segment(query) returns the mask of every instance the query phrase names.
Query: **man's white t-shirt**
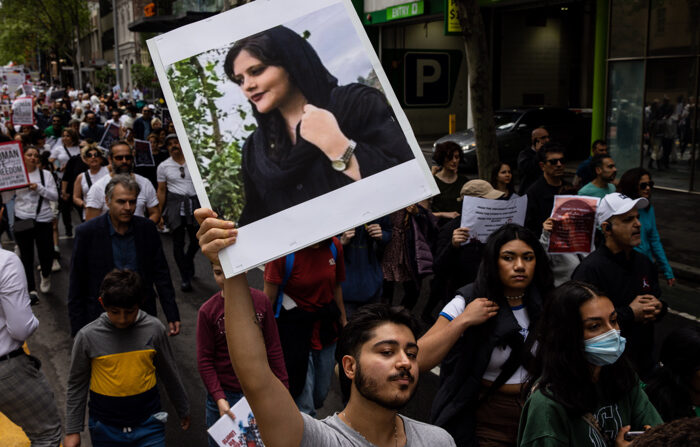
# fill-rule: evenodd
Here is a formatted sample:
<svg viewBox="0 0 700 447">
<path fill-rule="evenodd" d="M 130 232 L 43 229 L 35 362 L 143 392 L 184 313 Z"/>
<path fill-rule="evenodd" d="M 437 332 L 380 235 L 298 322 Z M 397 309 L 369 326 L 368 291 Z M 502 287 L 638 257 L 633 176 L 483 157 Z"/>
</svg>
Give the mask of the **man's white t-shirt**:
<svg viewBox="0 0 700 447">
<path fill-rule="evenodd" d="M 171 193 L 190 197 L 196 195 L 196 194 L 186 163 L 181 165 L 169 157 L 160 164 L 157 169 L 157 182 L 159 183 L 163 182 L 167 184 L 167 190 Z"/>
<path fill-rule="evenodd" d="M 134 177 L 140 187 L 140 191 L 137 197 L 137 202 L 136 209 L 134 214 L 142 217 L 146 217 L 147 208 L 157 207 L 159 203 L 156 192 L 149 180 L 135 173 Z M 107 184 L 111 180 L 112 176 L 105 176 L 93 184 L 88 193 L 86 200 L 86 208 L 92 208 L 100 210 L 100 214 L 104 214 L 109 211 L 105 201 L 105 189 Z"/>
</svg>

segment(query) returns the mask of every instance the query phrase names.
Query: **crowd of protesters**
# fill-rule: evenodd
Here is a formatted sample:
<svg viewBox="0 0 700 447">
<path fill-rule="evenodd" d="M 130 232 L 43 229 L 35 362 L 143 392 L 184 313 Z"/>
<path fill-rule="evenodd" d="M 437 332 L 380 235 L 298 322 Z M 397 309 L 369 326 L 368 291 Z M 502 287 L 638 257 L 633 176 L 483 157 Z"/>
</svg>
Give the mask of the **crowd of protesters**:
<svg viewBox="0 0 700 447">
<path fill-rule="evenodd" d="M 0 139 L 22 141 L 30 186 L 2 194 L 2 229 L 15 243 L 15 254 L 0 248 L 0 410 L 25 429 L 33 445 L 58 446 L 62 436 L 50 389 L 39 369 L 39 360 L 25 354 L 22 345 L 38 324 L 30 308 L 52 295 L 51 273 L 70 268 L 67 308 L 74 342 L 67 392 L 63 446 L 79 446 L 89 401 L 89 430 L 93 445 L 164 445 L 166 415 L 162 412 L 156 382 L 163 382 L 184 430 L 190 426 L 189 399 L 206 399 L 206 426 L 210 426 L 246 394 L 267 445 L 628 446 L 627 433 L 700 414 L 700 332 L 695 328 L 672 332 L 655 359 L 654 327 L 667 311 L 659 283 L 659 273 L 671 287 L 676 282 L 660 240 L 651 199 L 654 184 L 650 172 L 638 167 L 622 174 L 618 183 L 615 163 L 602 139 L 593 143 L 592 156 L 581 164 L 572 183 L 567 182 L 564 167 L 566 149 L 550 139 L 547 129 L 537 128 L 515 164 L 499 163 L 488 180 L 470 180 L 458 171 L 462 149 L 452 142 L 436 145 L 433 173 L 441 194 L 266 264 L 262 292 L 249 287 L 244 275 L 225 279 L 215 253 L 238 237 L 233 225 L 200 208 L 178 137 L 170 120 L 136 93 L 130 99 L 66 89 L 61 95 L 37 95 L 35 126 L 7 127 Z M 192 396 L 183 386 L 179 370 L 193 368 L 174 359 L 167 337 L 179 335 L 181 323 L 171 274 L 158 233 L 170 233 L 181 291 L 192 291 L 196 256 L 200 248 L 209 259 L 219 291 L 201 306 L 197 320 L 197 366 L 208 395 Z M 546 253 L 556 219 L 551 217 L 555 196 L 578 194 L 600 198 L 596 220 L 596 248 L 590 255 Z M 461 222 L 463 197 L 510 201 L 525 195 L 529 199 L 524 225 L 506 224 L 480 243 Z M 431 426 L 396 414 L 413 394 L 420 373 L 440 365 L 440 385 L 432 405 Z M 323 421 L 314 420 L 337 373 L 347 407 Z M 149 141 L 153 163 L 136 164 L 134 140 Z M 74 242 L 71 260 L 60 255 L 59 227 Z M 103 138 L 112 125 L 119 128 L 119 137 L 103 148 Z M 41 411 L 18 408 L 18 400 L 41 402 Z M 426 305 L 417 308 L 423 282 L 430 288 Z M 156 319 L 156 298 L 160 301 L 168 326 Z"/>
</svg>

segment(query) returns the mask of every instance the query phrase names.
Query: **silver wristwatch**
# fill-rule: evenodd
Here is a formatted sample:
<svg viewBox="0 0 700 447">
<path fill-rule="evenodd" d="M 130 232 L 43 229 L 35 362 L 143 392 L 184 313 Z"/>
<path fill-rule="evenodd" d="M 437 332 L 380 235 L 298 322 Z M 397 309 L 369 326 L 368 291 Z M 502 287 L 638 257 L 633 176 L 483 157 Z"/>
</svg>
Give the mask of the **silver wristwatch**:
<svg viewBox="0 0 700 447">
<path fill-rule="evenodd" d="M 348 167 L 352 156 L 356 147 L 356 142 L 349 140 L 348 146 L 343 155 L 338 159 L 331 161 L 333 169 L 340 172 L 345 171 Z"/>
</svg>

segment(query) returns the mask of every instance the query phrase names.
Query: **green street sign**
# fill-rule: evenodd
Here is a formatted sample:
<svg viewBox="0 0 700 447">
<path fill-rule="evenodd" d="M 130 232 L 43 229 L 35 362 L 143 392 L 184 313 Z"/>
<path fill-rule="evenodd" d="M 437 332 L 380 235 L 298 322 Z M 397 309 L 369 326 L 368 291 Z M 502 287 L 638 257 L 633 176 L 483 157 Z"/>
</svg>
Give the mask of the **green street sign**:
<svg viewBox="0 0 700 447">
<path fill-rule="evenodd" d="M 395 6 L 386 9 L 386 21 L 396 20 L 421 15 L 424 13 L 424 0 L 413 2 Z"/>
</svg>

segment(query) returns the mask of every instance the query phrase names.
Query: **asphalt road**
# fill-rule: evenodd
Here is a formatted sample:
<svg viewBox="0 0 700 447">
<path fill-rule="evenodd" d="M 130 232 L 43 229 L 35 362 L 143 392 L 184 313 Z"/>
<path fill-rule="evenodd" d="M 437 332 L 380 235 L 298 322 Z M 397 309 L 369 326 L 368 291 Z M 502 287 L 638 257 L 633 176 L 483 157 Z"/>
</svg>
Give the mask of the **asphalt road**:
<svg viewBox="0 0 700 447">
<path fill-rule="evenodd" d="M 206 439 L 204 416 L 204 404 L 206 393 L 196 367 L 195 329 L 197 310 L 202 303 L 217 291 L 208 261 L 199 253 L 196 258 L 196 277 L 193 282 L 194 290 L 188 293 L 180 292 L 179 287 L 180 279 L 172 256 L 170 235 L 161 236 L 177 293 L 177 300 L 182 320 L 182 333 L 170 339 L 190 401 L 192 412 L 191 428 L 185 432 L 181 431 L 176 421 L 176 414 L 165 394 L 161 389 L 163 405 L 173 419 L 167 424 L 167 445 L 179 447 L 206 446 Z M 65 410 L 65 394 L 72 343 L 70 336 L 66 304 L 68 285 L 68 269 L 73 239 L 62 237 L 60 243 L 62 254 L 61 262 L 63 269 L 52 276 L 52 293 L 41 297 L 41 303 L 33 309 L 40 321 L 39 329 L 28 341 L 29 348 L 43 363 L 43 370 L 52 386 L 62 418 Z M 669 331 L 679 326 L 697 323 L 700 315 L 700 285 L 681 282 L 672 289 L 664 286 L 664 296 L 673 311 L 658 325 L 657 338 L 661 339 Z M 437 389 L 438 379 L 435 374 L 427 373 L 421 376 L 419 389 L 415 397 L 402 413 L 419 420 L 428 420 L 432 399 Z M 337 380 L 333 380 L 333 384 L 325 405 L 319 412 L 319 418 L 343 409 Z M 262 271 L 255 269 L 249 273 L 249 281 L 252 287 L 262 289 Z M 426 300 L 429 280 L 426 280 L 416 309 L 418 316 Z M 83 446 L 91 446 L 89 436 L 84 435 Z M 13 249 L 11 242 L 4 247 Z M 0 433 L 0 446 L 4 444 Z"/>
</svg>

